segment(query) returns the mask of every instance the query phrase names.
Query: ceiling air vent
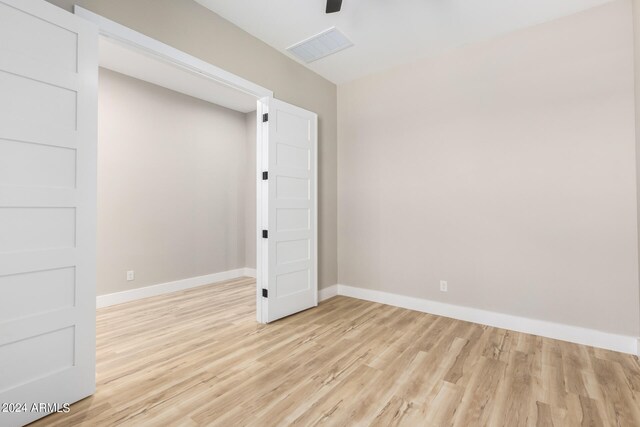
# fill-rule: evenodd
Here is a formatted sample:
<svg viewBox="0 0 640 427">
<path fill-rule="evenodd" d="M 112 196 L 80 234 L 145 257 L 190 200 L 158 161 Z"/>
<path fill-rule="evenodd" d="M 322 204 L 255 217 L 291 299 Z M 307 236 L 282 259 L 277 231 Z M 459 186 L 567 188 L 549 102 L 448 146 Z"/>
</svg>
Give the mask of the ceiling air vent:
<svg viewBox="0 0 640 427">
<path fill-rule="evenodd" d="M 332 27 L 320 33 L 287 48 L 288 51 L 298 58 L 307 63 L 312 62 L 347 48 L 353 46 L 352 42 L 336 28 Z"/>
</svg>

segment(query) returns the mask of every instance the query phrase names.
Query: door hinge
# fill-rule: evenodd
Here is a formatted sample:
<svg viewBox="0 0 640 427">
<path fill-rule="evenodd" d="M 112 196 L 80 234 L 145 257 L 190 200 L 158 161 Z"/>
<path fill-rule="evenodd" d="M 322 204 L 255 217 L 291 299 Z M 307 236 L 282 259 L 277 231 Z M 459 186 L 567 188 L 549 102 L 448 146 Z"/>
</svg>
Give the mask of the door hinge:
<svg viewBox="0 0 640 427">
<path fill-rule="evenodd" d="M 267 298 L 268 298 L 268 289 L 262 289 L 262 297 Z"/>
<path fill-rule="evenodd" d="M 268 238 L 268 230 L 262 230 L 262 238 Z"/>
<path fill-rule="evenodd" d="M 262 174 L 262 180 L 268 180 L 268 171 L 263 171 Z"/>
<path fill-rule="evenodd" d="M 262 122 L 265 123 L 263 122 L 268 122 L 268 113 L 264 113 L 262 116 Z"/>
</svg>

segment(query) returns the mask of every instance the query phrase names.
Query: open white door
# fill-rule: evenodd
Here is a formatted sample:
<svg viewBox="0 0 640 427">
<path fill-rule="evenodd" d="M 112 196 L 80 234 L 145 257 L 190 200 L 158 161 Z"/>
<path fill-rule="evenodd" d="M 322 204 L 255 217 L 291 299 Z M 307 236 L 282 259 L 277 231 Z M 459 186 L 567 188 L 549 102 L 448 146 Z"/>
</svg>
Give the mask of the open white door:
<svg viewBox="0 0 640 427">
<path fill-rule="evenodd" d="M 317 305 L 317 114 L 272 98 L 267 98 L 258 102 L 258 153 L 257 157 L 259 173 L 258 210 L 258 321 L 267 323 Z"/>
<path fill-rule="evenodd" d="M 0 0 L 0 404 L 0 426 L 23 425 L 94 393 L 95 387 L 95 277 L 97 98 L 97 30 L 92 24 L 42 0 Z"/>
</svg>

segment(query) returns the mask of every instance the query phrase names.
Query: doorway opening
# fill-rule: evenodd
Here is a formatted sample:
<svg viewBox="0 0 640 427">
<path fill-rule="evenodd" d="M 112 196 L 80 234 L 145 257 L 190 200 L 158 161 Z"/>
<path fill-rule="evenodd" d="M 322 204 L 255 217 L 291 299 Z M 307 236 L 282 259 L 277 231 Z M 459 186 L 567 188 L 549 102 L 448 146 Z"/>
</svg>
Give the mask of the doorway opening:
<svg viewBox="0 0 640 427">
<path fill-rule="evenodd" d="M 98 211 L 98 261 L 97 306 L 103 307 L 146 297 L 246 276 L 257 277 L 256 248 L 257 198 L 256 153 L 259 123 L 256 116 L 259 102 L 272 97 L 272 92 L 80 7 L 76 6 L 75 13 L 99 26 L 99 66 Z M 256 305 L 256 317 L 261 323 L 260 304 Z M 256 293 L 263 287 L 257 282 Z"/>
<path fill-rule="evenodd" d="M 238 220 L 238 209 L 230 209 L 222 214 L 214 210 L 198 219 L 220 224 L 222 233 L 233 237 L 225 239 L 224 256 L 228 262 L 224 267 L 233 269 L 214 273 L 215 277 L 199 276 L 187 278 L 187 283 L 166 282 L 151 290 L 151 295 L 210 283 L 244 274 L 256 277 L 256 318 L 259 323 L 267 323 L 317 305 L 317 114 L 275 99 L 271 91 L 151 38 L 77 6 L 74 13 L 98 25 L 100 37 L 100 63 L 105 69 L 223 107 L 230 117 L 237 112 L 245 115 L 244 156 L 237 153 L 238 144 L 230 143 L 228 151 L 236 153 L 236 164 L 219 162 L 219 168 L 202 179 L 220 185 L 217 179 L 225 169 L 232 175 L 240 170 L 242 185 L 236 183 L 244 197 L 236 198 L 237 205 L 242 205 L 242 221 Z M 190 221 L 188 206 L 181 206 L 180 201 L 163 199 L 161 194 L 156 194 L 156 212 L 171 208 L 175 211 L 177 227 Z M 169 126 L 178 139 L 193 132 L 191 127 L 158 112 L 158 116 L 146 116 L 152 121 L 157 119 Z M 187 258 L 187 262 L 204 258 L 198 246 L 185 242 L 184 247 L 196 252 L 186 255 L 172 247 L 173 256 L 164 253 L 168 268 L 174 259 Z M 101 145 L 110 144 L 103 139 L 116 139 L 107 123 L 101 123 Z M 204 237 L 193 231 L 195 241 L 210 249 L 216 236 Z M 198 162 L 212 153 L 190 153 L 197 160 L 182 166 L 190 173 L 190 167 L 206 164 Z M 129 270 L 122 259 L 114 274 L 122 274 L 124 269 L 127 279 L 135 279 L 135 270 Z M 99 175 L 108 174 L 108 169 L 128 157 L 116 152 L 114 164 L 98 167 Z M 166 188 L 173 187 L 175 177 L 169 173 L 163 182 Z M 241 253 L 246 263 L 243 268 L 229 252 Z M 155 218 L 146 204 L 140 210 L 147 210 L 140 218 Z M 118 80 L 110 72 L 102 71 L 103 78 Z M 115 293 L 102 300 L 117 300 L 122 294 Z M 174 156 L 179 159 L 184 151 L 179 146 Z M 170 158 L 164 164 L 175 167 L 177 162 Z M 148 263 L 152 266 L 164 262 L 156 258 Z M 132 176 L 137 177 L 141 173 L 134 166 Z M 153 111 L 155 105 L 147 104 L 142 107 Z M 255 169 L 251 169 L 252 158 L 255 152 Z M 102 235 L 111 236 L 109 230 L 102 229 Z M 215 219 L 225 216 L 227 223 Z M 150 140 L 151 153 L 156 148 Z M 120 141 L 121 148 L 131 149 Z M 134 132 L 130 139 L 138 141 Z M 227 138 L 216 133 L 215 138 Z M 102 184 L 108 180 L 102 175 Z M 110 138 L 102 138 L 104 132 Z M 164 244 L 172 244 L 166 238 Z"/>
</svg>

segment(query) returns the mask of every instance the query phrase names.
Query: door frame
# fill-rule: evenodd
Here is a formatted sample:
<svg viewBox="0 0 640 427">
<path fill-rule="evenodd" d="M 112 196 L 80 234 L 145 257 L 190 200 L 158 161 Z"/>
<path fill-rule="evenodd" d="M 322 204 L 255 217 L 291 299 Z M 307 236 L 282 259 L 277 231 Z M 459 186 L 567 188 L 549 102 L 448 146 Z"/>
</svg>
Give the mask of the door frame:
<svg viewBox="0 0 640 427">
<path fill-rule="evenodd" d="M 116 40 L 134 49 L 142 50 L 149 55 L 190 71 L 201 75 L 242 92 L 253 96 L 258 100 L 265 97 L 270 98 L 274 96 L 272 91 L 189 54 L 106 18 L 79 6 L 75 4 L 74 11 L 76 15 L 96 24 L 100 35 Z"/>
<path fill-rule="evenodd" d="M 141 51 L 148 55 L 193 73 L 196 73 L 207 78 L 241 92 L 255 97 L 257 106 L 256 113 L 256 202 L 256 225 L 256 318 L 259 323 L 267 323 L 263 320 L 262 293 L 262 285 L 264 278 L 262 267 L 262 253 L 259 235 L 261 228 L 261 214 L 263 210 L 261 193 L 262 167 L 262 157 L 260 152 L 262 137 L 262 100 L 273 98 L 272 91 L 189 54 L 106 18 L 79 6 L 74 5 L 74 14 L 93 23 L 98 27 L 99 35 L 112 39 L 132 49 Z"/>
</svg>

